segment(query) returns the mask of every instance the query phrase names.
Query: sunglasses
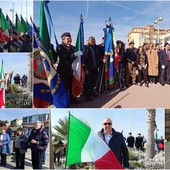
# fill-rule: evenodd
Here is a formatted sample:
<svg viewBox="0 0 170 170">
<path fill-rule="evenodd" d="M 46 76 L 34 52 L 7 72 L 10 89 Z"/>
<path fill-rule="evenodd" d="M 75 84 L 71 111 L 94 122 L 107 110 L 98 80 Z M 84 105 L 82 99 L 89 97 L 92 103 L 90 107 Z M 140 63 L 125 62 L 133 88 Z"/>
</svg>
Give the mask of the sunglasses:
<svg viewBox="0 0 170 170">
<path fill-rule="evenodd" d="M 110 122 L 106 123 L 103 123 L 103 125 L 106 125 L 104 126 L 108 125 L 112 125 L 112 123 Z"/>
</svg>

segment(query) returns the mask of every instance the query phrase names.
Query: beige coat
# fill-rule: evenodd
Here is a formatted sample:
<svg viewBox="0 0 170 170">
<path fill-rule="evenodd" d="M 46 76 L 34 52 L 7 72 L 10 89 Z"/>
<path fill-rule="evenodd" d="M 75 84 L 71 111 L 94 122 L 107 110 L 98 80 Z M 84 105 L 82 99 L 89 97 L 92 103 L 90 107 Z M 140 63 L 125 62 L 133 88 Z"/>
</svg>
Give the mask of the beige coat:
<svg viewBox="0 0 170 170">
<path fill-rule="evenodd" d="M 150 51 L 149 49 L 146 53 L 148 58 L 148 75 L 151 76 L 158 76 L 158 55 L 156 51 L 154 50 L 153 49 L 150 55 Z"/>
</svg>

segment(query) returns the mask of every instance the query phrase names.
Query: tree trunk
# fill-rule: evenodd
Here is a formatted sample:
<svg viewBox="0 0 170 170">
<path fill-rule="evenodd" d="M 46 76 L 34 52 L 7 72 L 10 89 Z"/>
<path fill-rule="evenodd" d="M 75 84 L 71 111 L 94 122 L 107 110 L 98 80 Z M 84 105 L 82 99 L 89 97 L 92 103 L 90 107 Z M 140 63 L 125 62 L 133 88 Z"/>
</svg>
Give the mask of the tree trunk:
<svg viewBox="0 0 170 170">
<path fill-rule="evenodd" d="M 155 119 L 156 115 L 156 110 L 154 109 L 147 109 L 146 115 L 147 131 L 147 135 L 146 150 L 146 158 L 152 159 L 154 157 L 155 153 L 155 146 L 154 135 L 154 131 L 156 127 L 156 123 Z"/>
<path fill-rule="evenodd" d="M 30 52 L 28 55 L 28 75 L 27 86 L 27 90 L 31 92 L 32 90 L 32 85 L 33 87 L 32 80 L 32 72 L 33 74 L 32 64 L 33 58 L 32 60 L 32 55 Z"/>
</svg>

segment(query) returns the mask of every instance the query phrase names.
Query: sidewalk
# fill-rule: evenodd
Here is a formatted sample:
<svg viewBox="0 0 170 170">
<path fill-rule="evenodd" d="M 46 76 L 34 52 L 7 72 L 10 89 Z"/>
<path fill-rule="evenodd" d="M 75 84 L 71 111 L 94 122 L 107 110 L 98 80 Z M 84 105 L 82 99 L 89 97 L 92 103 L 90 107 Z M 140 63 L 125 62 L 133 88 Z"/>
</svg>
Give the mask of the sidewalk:
<svg viewBox="0 0 170 170">
<path fill-rule="evenodd" d="M 9 156 L 7 156 L 7 163 L 6 167 L 0 167 L 0 169 L 14 169 L 15 166 L 16 168 L 15 156 L 13 155 Z M 32 168 L 31 155 L 31 151 L 32 150 L 28 149 L 26 154 L 25 157 L 26 157 L 25 160 L 25 169 L 34 169 Z M 44 166 L 43 164 L 43 169 L 49 169 L 49 149 L 47 149 L 46 154 L 46 161 Z"/>
<path fill-rule="evenodd" d="M 148 86 L 150 87 L 148 88 L 143 85 L 141 88 L 139 85 L 133 85 L 126 89 L 126 88 L 120 91 L 119 89 L 117 90 L 104 91 L 104 93 L 95 98 L 93 98 L 93 101 L 87 102 L 84 97 L 83 95 L 80 99 L 81 103 L 79 104 L 70 105 L 71 108 L 169 108 L 170 106 L 169 102 L 170 94 L 170 85 L 161 86 L 163 85 L 159 84 L 159 82 L 156 86 L 152 85 Z"/>
</svg>

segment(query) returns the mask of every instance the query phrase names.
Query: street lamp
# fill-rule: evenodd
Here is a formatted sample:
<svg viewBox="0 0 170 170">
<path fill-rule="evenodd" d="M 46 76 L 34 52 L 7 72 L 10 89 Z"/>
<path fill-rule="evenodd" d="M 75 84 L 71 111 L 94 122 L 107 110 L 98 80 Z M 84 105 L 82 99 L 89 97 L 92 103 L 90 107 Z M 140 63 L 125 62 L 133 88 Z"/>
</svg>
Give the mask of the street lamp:
<svg viewBox="0 0 170 170">
<path fill-rule="evenodd" d="M 155 23 L 158 27 L 158 44 L 159 42 L 159 32 L 160 26 L 160 22 L 164 20 L 162 19 L 164 18 L 160 17 L 156 20 L 155 19 L 154 25 Z"/>
</svg>

